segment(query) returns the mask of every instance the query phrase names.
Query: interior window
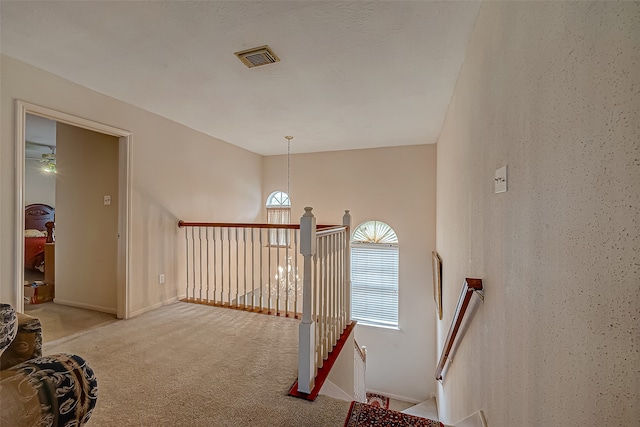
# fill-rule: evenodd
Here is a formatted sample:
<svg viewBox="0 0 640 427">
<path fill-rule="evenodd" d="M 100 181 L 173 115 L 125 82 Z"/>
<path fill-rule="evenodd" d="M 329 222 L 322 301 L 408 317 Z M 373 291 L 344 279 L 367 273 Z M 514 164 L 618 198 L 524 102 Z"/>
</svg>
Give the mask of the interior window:
<svg viewBox="0 0 640 427">
<path fill-rule="evenodd" d="M 352 318 L 363 324 L 377 326 L 398 328 L 398 261 L 399 249 L 397 236 L 393 229 L 385 223 L 380 221 L 369 221 L 359 225 L 354 231 L 351 243 L 352 281 Z"/>
<path fill-rule="evenodd" d="M 267 213 L 267 224 L 289 224 L 291 217 L 291 206 L 290 199 L 287 193 L 280 191 L 274 191 L 267 199 L 266 205 Z M 289 246 L 289 233 L 285 230 L 269 230 L 269 244 L 273 246 Z"/>
</svg>

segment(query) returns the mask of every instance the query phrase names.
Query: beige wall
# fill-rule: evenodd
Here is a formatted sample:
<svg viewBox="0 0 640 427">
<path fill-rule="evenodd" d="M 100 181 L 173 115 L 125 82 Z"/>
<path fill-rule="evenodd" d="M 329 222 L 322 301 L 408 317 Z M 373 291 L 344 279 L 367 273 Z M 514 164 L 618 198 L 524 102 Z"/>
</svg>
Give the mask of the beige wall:
<svg viewBox="0 0 640 427">
<path fill-rule="evenodd" d="M 639 247 L 640 243 L 640 93 L 640 3 L 486 2 L 482 7 L 438 144 L 437 247 L 443 259 L 444 320 L 438 323 L 438 345 L 443 345 L 464 277 L 483 278 L 487 297 L 473 319 L 439 392 L 441 419 L 450 424 L 482 408 L 491 427 L 604 425 L 635 426 L 640 419 L 640 297 Z M 494 171 L 508 164 L 508 193 L 494 194 Z"/>
<path fill-rule="evenodd" d="M 176 227 L 177 220 L 253 221 L 260 215 L 262 206 L 261 184 L 262 158 L 255 154 L 202 134 L 179 124 L 67 81 L 5 56 L 1 56 L 0 101 L 0 301 L 15 301 L 14 242 L 16 230 L 14 164 L 15 98 L 126 130 L 132 132 L 131 155 L 132 182 L 131 255 L 130 311 L 135 314 L 172 300 L 184 290 L 184 258 L 183 235 Z M 159 273 L 166 274 L 166 284 L 158 285 Z"/>
<path fill-rule="evenodd" d="M 344 209 L 351 210 L 354 227 L 365 221 L 374 219 L 384 221 L 396 231 L 399 241 L 399 315 L 400 331 L 364 326 L 356 327 L 356 341 L 368 348 L 367 369 L 367 388 L 418 401 L 434 395 L 436 391 L 433 376 L 435 368 L 435 314 L 431 277 L 431 252 L 434 248 L 435 230 L 435 172 L 436 150 L 434 145 L 404 147 L 292 155 L 291 171 L 292 222 L 299 222 L 305 206 L 312 206 L 319 224 L 341 224 Z M 271 156 L 264 158 L 263 205 L 270 192 L 287 189 L 286 156 Z"/>
<path fill-rule="evenodd" d="M 56 302 L 90 308 L 115 314 L 117 309 L 118 205 L 118 138 L 61 123 L 57 125 L 56 222 Z M 111 205 L 104 205 L 104 195 L 111 195 Z"/>
</svg>

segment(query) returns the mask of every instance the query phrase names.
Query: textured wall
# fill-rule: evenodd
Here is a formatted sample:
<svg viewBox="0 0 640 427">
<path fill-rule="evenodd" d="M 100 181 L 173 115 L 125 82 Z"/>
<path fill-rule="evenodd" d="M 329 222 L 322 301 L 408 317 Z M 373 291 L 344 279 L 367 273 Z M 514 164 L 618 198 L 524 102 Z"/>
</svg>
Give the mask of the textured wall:
<svg viewBox="0 0 640 427">
<path fill-rule="evenodd" d="M 437 208 L 437 248 L 444 262 L 444 319 L 438 323 L 438 347 L 442 348 L 464 277 L 483 278 L 487 297 L 473 319 L 438 394 L 442 420 L 452 423 L 479 409 L 485 410 L 490 426 L 583 425 L 640 426 L 640 252 L 640 26 L 640 3 L 488 2 L 482 6 L 438 145 Z M 495 169 L 507 164 L 509 192 L 494 195 L 493 182 Z"/>
</svg>

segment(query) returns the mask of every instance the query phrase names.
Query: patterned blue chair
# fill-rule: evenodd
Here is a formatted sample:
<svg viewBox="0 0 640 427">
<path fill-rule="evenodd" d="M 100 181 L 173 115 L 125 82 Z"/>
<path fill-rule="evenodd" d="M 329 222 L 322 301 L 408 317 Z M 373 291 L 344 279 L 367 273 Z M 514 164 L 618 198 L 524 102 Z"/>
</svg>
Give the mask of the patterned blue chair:
<svg viewBox="0 0 640 427">
<path fill-rule="evenodd" d="M 43 426 L 66 427 L 82 426 L 88 421 L 96 404 L 97 396 L 97 382 L 93 371 L 83 359 L 77 355 L 61 354 L 42 356 L 42 337 L 39 319 L 16 313 L 12 307 L 6 304 L 0 304 L 0 403 L 0 426 L 25 427 Z"/>
</svg>

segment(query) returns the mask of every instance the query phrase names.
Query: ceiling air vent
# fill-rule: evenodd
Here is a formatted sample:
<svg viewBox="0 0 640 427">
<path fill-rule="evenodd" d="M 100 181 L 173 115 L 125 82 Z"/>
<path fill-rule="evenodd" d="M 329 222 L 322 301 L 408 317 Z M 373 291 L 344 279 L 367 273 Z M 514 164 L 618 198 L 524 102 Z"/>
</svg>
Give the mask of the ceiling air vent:
<svg viewBox="0 0 640 427">
<path fill-rule="evenodd" d="M 266 45 L 260 47 L 248 49 L 243 51 L 237 52 L 235 54 L 247 67 L 252 68 L 268 64 L 274 63 L 280 61 L 274 52 Z"/>
</svg>

